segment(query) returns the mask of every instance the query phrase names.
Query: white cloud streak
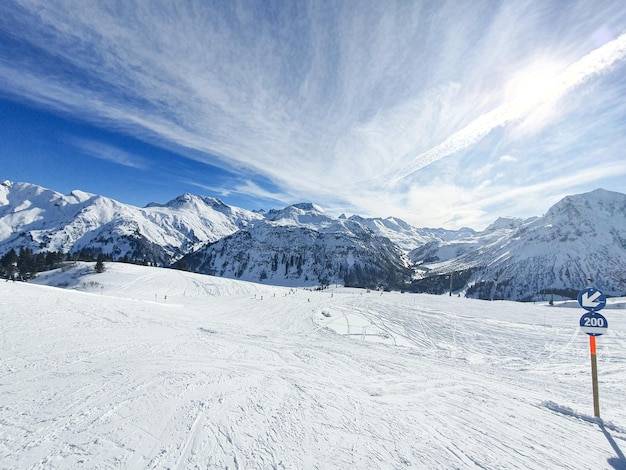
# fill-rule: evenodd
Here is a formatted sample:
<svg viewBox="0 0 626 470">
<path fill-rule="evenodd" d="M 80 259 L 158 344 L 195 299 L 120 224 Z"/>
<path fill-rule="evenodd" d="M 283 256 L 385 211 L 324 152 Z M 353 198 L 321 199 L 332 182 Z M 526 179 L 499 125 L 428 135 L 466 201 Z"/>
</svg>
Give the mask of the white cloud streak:
<svg viewBox="0 0 626 470">
<path fill-rule="evenodd" d="M 458 152 L 478 142 L 495 128 L 523 118 L 541 106 L 557 100 L 565 94 L 594 76 L 607 70 L 613 65 L 626 57 L 626 32 L 616 39 L 586 55 L 550 81 L 541 84 L 541 88 L 531 95 L 527 94 L 510 101 L 483 115 L 449 137 L 441 143 L 414 158 L 403 167 L 390 176 L 391 183 L 393 184 L 426 166 L 434 162 Z"/>
<path fill-rule="evenodd" d="M 128 167 L 140 169 L 146 169 L 149 163 L 143 158 L 107 144 L 101 142 L 84 139 L 72 138 L 68 141 L 82 152 L 89 156 Z"/>
<path fill-rule="evenodd" d="M 193 185 L 208 191 L 219 194 L 223 197 L 229 196 L 232 194 L 238 194 L 265 200 L 270 200 L 278 202 L 282 204 L 288 204 L 289 198 L 283 194 L 273 193 L 264 189 L 251 180 L 247 179 L 242 182 L 231 182 L 229 187 L 203 184 L 191 181 L 187 181 L 187 184 Z"/>
</svg>

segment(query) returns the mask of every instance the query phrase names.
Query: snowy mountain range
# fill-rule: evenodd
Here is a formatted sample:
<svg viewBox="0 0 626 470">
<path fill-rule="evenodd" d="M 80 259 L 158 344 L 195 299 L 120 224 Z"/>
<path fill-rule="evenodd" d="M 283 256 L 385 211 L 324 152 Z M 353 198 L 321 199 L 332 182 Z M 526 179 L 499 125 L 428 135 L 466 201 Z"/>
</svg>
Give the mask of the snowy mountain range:
<svg viewBox="0 0 626 470">
<path fill-rule="evenodd" d="M 4 253 L 10 249 L 28 248 L 38 251 L 78 252 L 85 249 L 108 254 L 116 258 L 144 259 L 166 265 L 177 260 L 207 242 L 215 241 L 244 227 L 253 220 L 263 218 L 259 214 L 242 209 L 230 207 L 217 199 L 185 194 L 163 205 L 154 203 L 142 208 L 126 205 L 109 198 L 78 191 L 65 195 L 28 183 L 13 183 L 6 181 L 0 185 L 0 252 Z"/>
<path fill-rule="evenodd" d="M 622 295 L 626 289 L 626 195 L 599 189 L 588 193 L 566 197 L 549 209 L 545 215 L 524 220 L 500 218 L 483 232 L 449 241 L 431 242 L 412 251 L 409 256 L 414 265 L 422 265 L 429 270 L 428 276 L 445 276 L 457 272 L 471 273 L 467 295 L 485 298 L 499 298 L 531 300 L 555 293 L 570 297 L 592 283 L 608 295 Z"/>
<path fill-rule="evenodd" d="M 327 285 L 337 283 L 355 286 L 401 286 L 404 280 L 410 278 L 412 272 L 402 251 L 389 239 L 375 233 L 362 223 L 348 219 L 332 219 L 312 205 L 299 204 L 280 211 L 268 214 L 268 219 L 256 222 L 249 228 L 238 231 L 214 243 L 210 243 L 183 258 L 182 262 L 187 264 L 194 271 L 226 277 L 279 285 Z"/>
<path fill-rule="evenodd" d="M 274 285 L 311 286 L 336 283 L 354 286 L 400 288 L 437 293 L 452 292 L 472 297 L 495 299 L 531 300 L 554 295 L 571 296 L 591 281 L 608 295 L 619 295 L 626 291 L 626 195 L 602 190 L 564 198 L 542 216 L 528 219 L 500 218 L 483 231 L 416 228 L 397 218 L 331 217 L 315 204 L 303 203 L 276 210 L 256 212 L 230 206 L 215 198 L 185 194 L 165 204 L 150 204 L 142 209 L 78 190 L 65 195 L 31 184 L 5 181 L 0 186 L 0 255 L 27 247 L 35 252 L 57 251 L 65 253 L 103 253 L 115 259 L 141 260 L 166 266 L 173 265 L 198 272 Z"/>
</svg>

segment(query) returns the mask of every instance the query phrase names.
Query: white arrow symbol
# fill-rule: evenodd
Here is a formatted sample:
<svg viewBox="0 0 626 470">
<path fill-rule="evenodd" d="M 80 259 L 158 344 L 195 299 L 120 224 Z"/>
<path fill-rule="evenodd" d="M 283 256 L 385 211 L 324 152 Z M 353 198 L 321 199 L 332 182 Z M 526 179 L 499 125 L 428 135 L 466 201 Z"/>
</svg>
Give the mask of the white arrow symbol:
<svg viewBox="0 0 626 470">
<path fill-rule="evenodd" d="M 590 297 L 588 292 L 584 292 L 581 298 L 581 304 L 583 308 L 587 307 L 591 308 L 595 308 L 602 303 L 595 300 L 600 296 L 601 296 L 601 292 L 599 291 L 595 291 Z"/>
</svg>

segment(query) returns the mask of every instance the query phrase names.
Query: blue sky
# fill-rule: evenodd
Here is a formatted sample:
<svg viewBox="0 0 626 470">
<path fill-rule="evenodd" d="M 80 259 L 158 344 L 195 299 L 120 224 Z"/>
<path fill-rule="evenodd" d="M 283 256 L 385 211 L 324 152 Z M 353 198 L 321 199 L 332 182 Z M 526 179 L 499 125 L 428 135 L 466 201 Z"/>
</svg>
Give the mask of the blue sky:
<svg viewBox="0 0 626 470">
<path fill-rule="evenodd" d="M 185 192 L 219 197 L 227 203 L 251 209 L 282 207 L 295 202 L 312 201 L 334 214 L 399 217 L 417 226 L 483 228 L 499 216 L 539 216 L 563 196 L 601 188 L 626 193 L 626 5 L 619 0 L 393 1 L 164 1 L 4 0 L 0 6 L 0 179 L 31 182 L 65 193 L 77 188 L 139 206 L 152 202 L 165 202 Z"/>
</svg>

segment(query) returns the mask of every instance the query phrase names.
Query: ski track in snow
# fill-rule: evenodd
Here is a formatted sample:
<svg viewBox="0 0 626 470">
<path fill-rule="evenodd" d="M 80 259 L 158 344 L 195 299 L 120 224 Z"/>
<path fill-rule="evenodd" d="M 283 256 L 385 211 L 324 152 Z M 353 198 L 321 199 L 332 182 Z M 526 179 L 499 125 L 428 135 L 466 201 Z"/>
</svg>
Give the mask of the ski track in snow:
<svg viewBox="0 0 626 470">
<path fill-rule="evenodd" d="M 488 302 L 451 297 L 377 292 L 339 288 L 318 292 L 246 283 L 175 271 L 110 263 L 105 274 L 72 277 L 72 271 L 52 274 L 38 282 L 67 283 L 76 290 L 29 284 L 0 282 L 1 329 L 0 344 L 0 467 L 13 469 L 74 468 L 227 468 L 231 469 L 424 468 L 626 468 L 622 452 L 626 449 L 626 409 L 623 405 L 623 387 L 626 377 L 626 322 L 620 310 L 608 311 L 609 333 L 597 340 L 602 421 L 593 418 L 588 339 L 577 327 L 582 310 L 505 302 Z"/>
</svg>

